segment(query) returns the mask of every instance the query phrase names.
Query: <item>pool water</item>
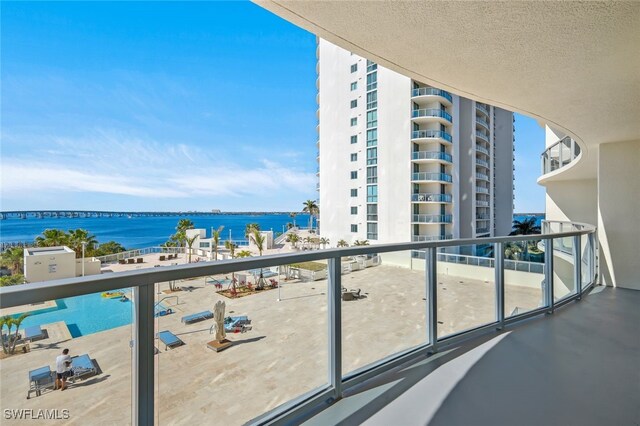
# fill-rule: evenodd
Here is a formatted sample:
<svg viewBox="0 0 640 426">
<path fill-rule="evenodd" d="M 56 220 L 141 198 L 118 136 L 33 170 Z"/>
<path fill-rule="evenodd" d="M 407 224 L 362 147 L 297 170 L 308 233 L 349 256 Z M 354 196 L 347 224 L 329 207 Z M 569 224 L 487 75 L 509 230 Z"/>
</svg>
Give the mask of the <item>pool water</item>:
<svg viewBox="0 0 640 426">
<path fill-rule="evenodd" d="M 54 322 L 65 321 L 73 338 L 78 337 L 130 324 L 132 323 L 132 311 L 133 305 L 130 300 L 122 301 L 118 298 L 103 298 L 100 293 L 86 295 L 56 300 L 57 308 L 36 311 L 31 314 L 22 322 L 21 329 L 36 325 L 40 326 Z"/>
</svg>

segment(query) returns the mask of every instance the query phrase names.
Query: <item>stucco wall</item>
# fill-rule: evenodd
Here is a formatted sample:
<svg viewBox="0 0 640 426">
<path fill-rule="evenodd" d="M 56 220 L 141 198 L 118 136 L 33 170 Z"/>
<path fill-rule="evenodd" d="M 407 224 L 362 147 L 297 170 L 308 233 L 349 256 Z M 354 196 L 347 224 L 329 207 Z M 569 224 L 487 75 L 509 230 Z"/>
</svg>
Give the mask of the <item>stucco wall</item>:
<svg viewBox="0 0 640 426">
<path fill-rule="evenodd" d="M 598 233 L 600 248 L 600 271 L 603 284 L 620 287 L 640 290 L 640 276 L 637 263 L 638 251 L 640 244 L 640 227 L 637 222 L 637 216 L 640 211 L 640 180 L 638 176 L 640 169 L 640 140 L 630 142 L 622 142 L 599 145 L 598 190 Z"/>
<path fill-rule="evenodd" d="M 100 261 L 93 258 L 85 258 L 85 276 L 90 275 L 95 275 L 101 273 L 101 265 Z M 76 259 L 76 276 L 82 276 L 82 259 Z"/>
<path fill-rule="evenodd" d="M 75 252 L 62 252 L 53 254 L 32 256 L 25 256 L 24 264 L 25 268 L 25 279 L 29 282 L 37 282 L 76 277 Z"/>
</svg>

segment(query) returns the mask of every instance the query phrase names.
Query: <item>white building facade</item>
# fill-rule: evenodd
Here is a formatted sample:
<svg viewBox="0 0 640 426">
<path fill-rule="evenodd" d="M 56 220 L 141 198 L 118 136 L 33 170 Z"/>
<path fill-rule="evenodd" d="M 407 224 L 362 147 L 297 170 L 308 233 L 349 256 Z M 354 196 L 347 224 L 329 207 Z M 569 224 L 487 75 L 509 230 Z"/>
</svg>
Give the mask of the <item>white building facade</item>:
<svg viewBox="0 0 640 426">
<path fill-rule="evenodd" d="M 318 178 L 320 213 L 320 233 L 334 244 L 341 239 L 351 242 L 368 239 L 371 243 L 385 243 L 455 238 L 469 238 L 506 235 L 510 232 L 513 212 L 513 147 L 514 135 L 513 114 L 502 109 L 460 97 L 416 81 L 385 68 L 319 38 L 317 50 L 318 64 Z M 475 251 L 480 254 L 485 248 L 478 246 Z"/>
</svg>

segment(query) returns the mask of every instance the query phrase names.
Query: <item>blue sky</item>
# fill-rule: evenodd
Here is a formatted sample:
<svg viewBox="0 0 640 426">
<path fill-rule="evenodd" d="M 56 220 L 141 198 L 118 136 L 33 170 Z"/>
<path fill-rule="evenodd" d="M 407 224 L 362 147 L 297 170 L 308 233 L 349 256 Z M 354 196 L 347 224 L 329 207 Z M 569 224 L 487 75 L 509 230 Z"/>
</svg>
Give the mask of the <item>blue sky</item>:
<svg viewBox="0 0 640 426">
<path fill-rule="evenodd" d="M 3 3 L 1 21 L 2 89 L 1 116 L 2 209 L 212 210 L 296 210 L 304 199 L 318 197 L 315 188 L 315 109 L 315 37 L 248 2 L 135 2 Z M 544 134 L 535 121 L 518 116 L 516 140 L 516 211 L 544 211 L 544 191 L 535 184 Z"/>
</svg>

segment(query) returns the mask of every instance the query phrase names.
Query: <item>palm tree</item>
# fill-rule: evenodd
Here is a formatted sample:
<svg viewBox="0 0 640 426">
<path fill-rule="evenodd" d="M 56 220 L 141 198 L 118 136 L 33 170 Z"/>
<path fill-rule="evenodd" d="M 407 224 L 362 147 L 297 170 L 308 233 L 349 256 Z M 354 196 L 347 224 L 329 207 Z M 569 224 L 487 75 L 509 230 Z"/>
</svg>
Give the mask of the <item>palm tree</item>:
<svg viewBox="0 0 640 426">
<path fill-rule="evenodd" d="M 505 247 L 505 252 L 504 254 L 506 259 L 518 260 L 521 252 L 522 254 L 522 248 L 516 243 L 508 243 Z"/>
<path fill-rule="evenodd" d="M 107 241 L 109 242 L 99 244 L 94 253 L 94 255 L 98 256 L 102 256 L 111 254 L 115 254 L 121 252 L 126 251 L 126 248 L 119 243 L 114 241 Z"/>
<path fill-rule="evenodd" d="M 325 249 L 327 244 L 331 243 L 330 242 L 329 238 L 320 237 L 319 242 L 322 246 L 323 249 Z"/>
<path fill-rule="evenodd" d="M 297 243 L 299 240 L 299 236 L 294 232 L 287 235 L 286 241 L 291 243 L 292 247 L 294 247 L 295 248 Z"/>
<path fill-rule="evenodd" d="M 249 239 L 250 237 L 254 232 L 255 231 L 260 231 L 260 225 L 257 223 L 247 223 L 245 227 L 245 238 Z"/>
<path fill-rule="evenodd" d="M 30 314 L 26 313 L 16 318 L 9 316 L 5 316 L 0 319 L 0 333 L 6 325 L 7 329 L 7 334 L 6 332 L 7 339 L 2 338 L 2 349 L 5 354 L 13 354 L 15 351 L 15 347 L 18 341 L 18 333 L 20 326 L 23 321 Z M 15 326 L 15 330 L 12 334 L 12 327 Z"/>
<path fill-rule="evenodd" d="M 191 263 L 192 253 L 192 247 L 195 241 L 199 236 L 200 235 L 194 235 L 192 238 L 186 237 L 186 243 L 188 246 L 189 251 L 188 256 L 188 263 Z"/>
<path fill-rule="evenodd" d="M 361 240 L 357 240 L 352 244 L 355 246 L 365 246 L 369 245 L 369 241 L 368 240 L 364 240 L 360 241 Z"/>
<path fill-rule="evenodd" d="M 540 226 L 536 225 L 536 217 L 529 217 L 521 221 L 515 220 L 513 221 L 512 232 L 508 235 L 526 235 L 539 234 L 541 231 Z"/>
<path fill-rule="evenodd" d="M 23 259 L 24 249 L 20 247 L 15 247 L 6 250 L 1 254 L 0 261 L 0 265 L 10 270 L 12 274 L 22 274 L 24 261 Z"/>
<path fill-rule="evenodd" d="M 67 244 L 68 237 L 66 233 L 62 230 L 58 229 L 46 229 L 41 236 L 36 237 L 35 242 L 36 247 L 48 247 L 59 246 Z"/>
<path fill-rule="evenodd" d="M 82 258 L 82 251 L 83 243 L 86 243 L 85 248 L 85 256 L 93 253 L 98 242 L 94 235 L 90 235 L 88 231 L 83 229 L 77 229 L 73 230 L 69 230 L 67 236 L 67 243 L 70 247 L 76 254 L 76 258 Z"/>
<path fill-rule="evenodd" d="M 295 218 L 297 215 L 296 211 L 289 214 L 289 215 L 292 219 L 293 220 L 293 224 L 292 227 L 293 227 L 297 226 L 295 224 Z"/>
<path fill-rule="evenodd" d="M 266 241 L 266 236 L 265 236 L 258 231 L 260 230 L 254 230 L 252 234 L 251 236 L 250 234 L 250 239 L 256 246 L 259 252 L 259 254 L 261 257 L 264 249 L 264 245 Z"/>
<path fill-rule="evenodd" d="M 349 247 L 349 245 L 344 239 L 340 239 L 337 243 L 337 247 Z"/>
<path fill-rule="evenodd" d="M 527 235 L 540 234 L 541 231 L 540 226 L 536 225 L 536 217 L 529 217 L 521 221 L 513 220 L 513 231 L 508 235 Z M 523 260 L 529 260 L 529 241 L 523 241 Z M 533 243 L 536 244 L 535 240 Z"/>
<path fill-rule="evenodd" d="M 179 232 L 183 232 L 189 229 L 194 229 L 194 223 L 189 219 L 180 219 L 176 227 L 176 231 Z"/>
<path fill-rule="evenodd" d="M 313 239 L 309 236 L 308 236 L 304 238 L 303 241 L 304 242 L 306 247 L 308 248 L 312 248 L 310 246 L 313 241 Z"/>
<path fill-rule="evenodd" d="M 213 249 L 215 254 L 215 260 L 217 260 L 218 248 L 220 241 L 221 233 L 224 228 L 224 226 L 220 226 L 217 230 L 213 231 L 212 232 L 213 245 L 214 245 Z"/>
<path fill-rule="evenodd" d="M 238 252 L 236 256 L 236 258 L 242 258 L 251 257 L 252 254 L 251 253 L 249 250 L 243 250 L 239 252 Z"/>
<path fill-rule="evenodd" d="M 315 201 L 311 200 L 308 200 L 303 203 L 304 206 L 303 211 L 309 214 L 309 229 L 310 231 L 313 227 L 313 219 L 319 212 L 319 208 Z"/>
</svg>

